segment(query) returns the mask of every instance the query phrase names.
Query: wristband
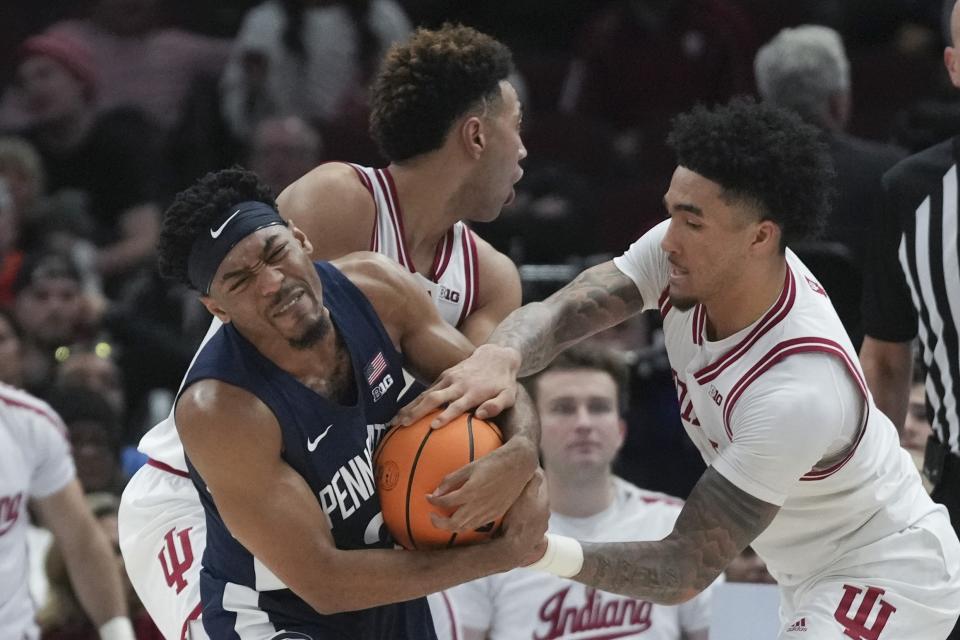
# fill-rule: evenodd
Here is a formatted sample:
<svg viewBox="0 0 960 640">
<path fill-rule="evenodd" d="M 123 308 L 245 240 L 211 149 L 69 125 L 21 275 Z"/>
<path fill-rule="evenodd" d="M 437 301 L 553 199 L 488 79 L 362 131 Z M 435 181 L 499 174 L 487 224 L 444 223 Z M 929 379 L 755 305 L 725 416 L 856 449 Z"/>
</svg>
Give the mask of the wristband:
<svg viewBox="0 0 960 640">
<path fill-rule="evenodd" d="M 573 577 L 581 571 L 584 559 L 582 547 L 577 540 L 569 537 L 547 533 L 547 549 L 541 559 L 529 565 L 525 568 L 547 572 L 560 577 L 567 578 Z"/>
<path fill-rule="evenodd" d="M 129 618 L 124 616 L 118 616 L 109 620 L 98 628 L 100 640 L 136 640 L 134 630 L 131 622 Z"/>
</svg>

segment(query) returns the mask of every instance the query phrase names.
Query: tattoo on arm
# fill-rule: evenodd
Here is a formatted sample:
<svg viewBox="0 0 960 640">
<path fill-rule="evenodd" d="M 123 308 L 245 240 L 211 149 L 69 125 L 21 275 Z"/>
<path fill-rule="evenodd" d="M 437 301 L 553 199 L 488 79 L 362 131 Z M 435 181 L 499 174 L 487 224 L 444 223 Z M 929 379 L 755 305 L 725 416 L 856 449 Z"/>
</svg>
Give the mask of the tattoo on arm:
<svg viewBox="0 0 960 640">
<path fill-rule="evenodd" d="M 537 372 L 548 364 L 560 351 L 580 340 L 618 323 L 640 311 L 644 305 L 635 283 L 610 261 L 588 269 L 566 286 L 542 302 L 526 305 L 508 316 L 491 336 L 489 342 L 517 349 L 522 354 L 523 362 L 519 375 L 524 376 Z"/>
<path fill-rule="evenodd" d="M 691 598 L 708 586 L 739 553 L 765 530 L 779 510 L 778 506 L 760 500 L 740 490 L 711 467 L 706 470 L 685 504 L 671 534 L 662 541 L 649 542 L 599 543 L 584 544 L 584 567 L 575 580 L 609 592 L 624 594 L 662 604 L 678 604 Z"/>
</svg>

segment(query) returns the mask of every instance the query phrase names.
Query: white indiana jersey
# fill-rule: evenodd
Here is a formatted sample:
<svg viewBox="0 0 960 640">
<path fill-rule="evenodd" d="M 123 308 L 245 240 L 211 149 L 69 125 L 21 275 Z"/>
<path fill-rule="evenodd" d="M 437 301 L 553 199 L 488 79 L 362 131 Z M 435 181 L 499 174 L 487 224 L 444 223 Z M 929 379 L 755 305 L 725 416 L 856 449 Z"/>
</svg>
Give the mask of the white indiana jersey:
<svg viewBox="0 0 960 640">
<path fill-rule="evenodd" d="M 403 240 L 403 216 L 392 177 L 387 169 L 377 169 L 348 163 L 357 173 L 358 178 L 372 195 L 376 206 L 376 213 L 369 249 L 392 258 L 415 273 L 445 321 L 456 327 L 474 310 L 479 286 L 479 274 L 476 242 L 472 232 L 464 223 L 458 222 L 451 228 L 437 247 L 429 279 L 416 272 Z M 185 473 L 187 469 L 182 445 L 171 414 L 145 434 L 137 448 L 152 460 L 151 464 Z M 222 324 L 215 318 L 198 348 L 197 353 Z"/>
<path fill-rule="evenodd" d="M 47 497 L 63 489 L 76 475 L 63 425 L 56 413 L 45 403 L 22 391 L 0 384 L 0 638 L 29 640 L 39 636 L 34 622 L 35 607 L 28 588 L 29 563 L 27 542 L 28 520 L 27 504 L 30 499 Z"/>
<path fill-rule="evenodd" d="M 489 640 L 569 640 L 599 638 L 634 638 L 646 640 L 679 640 L 689 633 L 709 627 L 712 586 L 691 600 L 678 606 L 667 606 L 601 591 L 585 585 L 535 570 L 516 569 L 463 584 L 445 591 L 453 604 L 454 613 L 461 628 L 485 631 Z M 660 540 L 671 532 L 682 505 L 679 500 L 662 494 L 643 490 L 619 478 L 615 478 L 615 498 L 610 507 L 598 514 L 585 518 L 574 518 L 552 513 L 549 524 L 550 532 L 588 541 Z"/>
<path fill-rule="evenodd" d="M 472 231 L 462 222 L 457 222 L 445 235 L 436 248 L 429 276 L 418 273 L 404 242 L 404 222 L 402 208 L 398 199 L 393 178 L 387 168 L 379 169 L 351 164 L 361 181 L 371 194 L 376 206 L 376 215 L 371 239 L 370 250 L 391 257 L 416 275 L 434 301 L 443 319 L 456 328 L 476 307 L 479 282 L 479 274 L 476 241 Z"/>
<path fill-rule="evenodd" d="M 771 524 L 752 544 L 781 586 L 790 586 L 823 572 L 865 562 L 856 551 L 908 527 L 938 509 L 928 497 L 908 454 L 900 447 L 894 426 L 876 407 L 866 387 L 856 354 L 822 286 L 791 250 L 786 251 L 786 275 L 782 292 L 772 307 L 755 323 L 718 342 L 705 338 L 706 312 L 701 304 L 682 312 L 671 305 L 667 293 L 669 264 L 660 244 L 670 221 L 665 221 L 640 238 L 614 264 L 637 284 L 646 309 L 660 308 L 665 342 L 678 393 L 683 426 L 709 465 L 744 492 L 782 508 Z M 825 406 L 843 409 L 824 418 Z"/>
</svg>

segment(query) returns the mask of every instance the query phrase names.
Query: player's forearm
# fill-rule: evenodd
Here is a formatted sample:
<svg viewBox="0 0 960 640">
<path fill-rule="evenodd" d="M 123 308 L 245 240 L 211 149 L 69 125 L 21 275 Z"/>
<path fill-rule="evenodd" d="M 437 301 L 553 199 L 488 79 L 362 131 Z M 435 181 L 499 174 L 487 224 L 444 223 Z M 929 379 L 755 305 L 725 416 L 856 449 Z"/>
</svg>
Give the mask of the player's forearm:
<svg viewBox="0 0 960 640">
<path fill-rule="evenodd" d="M 521 377 L 533 374 L 542 369 L 562 350 L 589 336 L 618 323 L 641 310 L 643 302 L 635 284 L 612 263 L 608 262 L 586 270 L 566 286 L 542 302 L 525 305 L 508 316 L 493 333 L 488 342 L 515 350 L 520 359 L 517 374 Z"/>
<path fill-rule="evenodd" d="M 105 536 L 101 533 L 96 524 L 91 518 L 89 526 L 85 525 L 76 533 L 74 538 L 64 544 L 59 539 L 71 583 L 84 610 L 97 628 L 115 617 L 127 615 L 127 608 L 122 581 L 116 559 Z"/>
<path fill-rule="evenodd" d="M 694 549 L 680 541 L 668 539 L 656 542 L 583 543 L 584 561 L 582 571 L 573 579 L 601 590 L 626 595 L 664 605 L 676 605 L 691 599 L 712 583 L 728 563 L 730 559 L 717 557 L 716 550 L 709 547 Z"/>
<path fill-rule="evenodd" d="M 908 342 L 887 342 L 866 336 L 860 351 L 860 358 L 867 384 L 879 409 L 888 416 L 900 433 L 903 429 L 909 402 L 909 393 L 912 375 L 912 344 Z"/>
<path fill-rule="evenodd" d="M 505 440 L 505 445 L 501 449 L 505 452 L 510 452 L 520 466 L 529 472 L 528 477 L 533 474 L 539 463 L 540 423 L 531 398 L 522 387 L 518 386 L 518 392 L 515 406 L 501 414 L 497 421 Z"/>
<path fill-rule="evenodd" d="M 337 551 L 324 563 L 323 571 L 314 574 L 307 593 L 297 593 L 322 615 L 363 609 L 406 601 L 440 591 L 468 581 L 513 568 L 509 553 L 505 553 L 498 541 L 467 547 L 427 551 L 383 550 Z"/>
</svg>

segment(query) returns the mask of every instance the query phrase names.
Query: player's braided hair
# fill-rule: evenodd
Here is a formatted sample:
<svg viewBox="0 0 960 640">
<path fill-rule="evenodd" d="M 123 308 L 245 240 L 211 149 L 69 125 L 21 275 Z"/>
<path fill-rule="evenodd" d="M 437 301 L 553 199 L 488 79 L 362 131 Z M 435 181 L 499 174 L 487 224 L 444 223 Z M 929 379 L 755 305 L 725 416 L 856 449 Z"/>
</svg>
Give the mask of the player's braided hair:
<svg viewBox="0 0 960 640">
<path fill-rule="evenodd" d="M 761 217 L 775 222 L 781 229 L 781 250 L 793 242 L 815 238 L 822 229 L 830 208 L 833 191 L 834 171 L 828 149 L 816 128 L 803 122 L 796 114 L 774 106 L 745 98 L 735 98 L 725 105 L 709 109 L 699 106 L 674 118 L 668 143 L 676 153 L 678 164 L 719 184 L 731 199 L 743 199 L 759 207 Z"/>
<path fill-rule="evenodd" d="M 173 202 L 164 213 L 158 245 L 158 261 L 161 275 L 169 280 L 191 286 L 187 273 L 188 258 L 194 241 L 198 234 L 206 231 L 212 223 L 221 217 L 224 211 L 243 201 L 259 201 L 277 209 L 271 189 L 254 172 L 238 167 L 208 173 L 192 186 L 177 194 Z"/>
<path fill-rule="evenodd" d="M 512 54 L 507 47 L 492 37 L 465 26 L 445 24 L 438 30 L 419 29 L 408 41 L 392 46 L 372 83 L 370 133 L 382 152 L 390 161 L 399 162 L 436 149 L 442 145 L 450 127 L 455 120 L 477 106 L 485 98 L 492 101 L 500 99 L 499 82 L 506 79 L 513 70 Z"/>
</svg>

